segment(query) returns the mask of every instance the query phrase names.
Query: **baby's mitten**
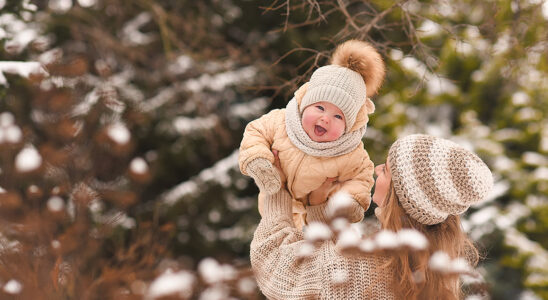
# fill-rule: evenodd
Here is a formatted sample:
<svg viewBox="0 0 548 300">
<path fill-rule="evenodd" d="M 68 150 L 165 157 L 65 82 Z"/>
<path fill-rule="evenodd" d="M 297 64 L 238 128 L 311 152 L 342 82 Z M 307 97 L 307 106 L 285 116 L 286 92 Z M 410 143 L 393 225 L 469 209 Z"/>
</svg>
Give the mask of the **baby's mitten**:
<svg viewBox="0 0 548 300">
<path fill-rule="evenodd" d="M 270 161 L 264 158 L 257 158 L 248 163 L 246 171 L 254 180 L 260 191 L 265 193 L 269 195 L 276 193 L 280 189 L 281 185 L 281 180 L 277 170 L 275 168 Z"/>
</svg>

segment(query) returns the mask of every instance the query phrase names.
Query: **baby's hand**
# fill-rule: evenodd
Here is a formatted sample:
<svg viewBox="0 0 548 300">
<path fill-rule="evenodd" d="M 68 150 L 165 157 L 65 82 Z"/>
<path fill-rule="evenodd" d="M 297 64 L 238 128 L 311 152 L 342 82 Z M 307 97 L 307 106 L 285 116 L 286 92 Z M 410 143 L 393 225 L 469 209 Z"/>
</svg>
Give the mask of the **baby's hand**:
<svg viewBox="0 0 548 300">
<path fill-rule="evenodd" d="M 328 178 L 324 181 L 320 187 L 310 193 L 308 197 L 308 204 L 311 205 L 318 205 L 323 203 L 327 201 L 327 197 L 329 193 L 332 189 L 335 184 L 337 184 L 337 178 L 335 177 L 333 178 Z"/>
</svg>

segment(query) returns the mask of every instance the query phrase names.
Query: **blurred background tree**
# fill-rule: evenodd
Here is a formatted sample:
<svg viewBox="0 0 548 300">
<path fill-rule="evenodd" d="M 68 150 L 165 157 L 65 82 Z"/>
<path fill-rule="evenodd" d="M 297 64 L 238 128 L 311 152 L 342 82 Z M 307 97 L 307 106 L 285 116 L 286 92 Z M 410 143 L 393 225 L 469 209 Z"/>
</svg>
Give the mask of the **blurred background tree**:
<svg viewBox="0 0 548 300">
<path fill-rule="evenodd" d="M 154 279 L 160 276 L 178 276 L 200 284 L 179 295 L 180 299 L 200 294 L 253 299 L 262 297 L 249 279 L 249 244 L 259 219 L 256 204 L 257 189 L 251 180 L 238 173 L 237 151 L 245 125 L 268 110 L 285 106 L 298 86 L 305 83 L 316 67 L 327 64 L 330 53 L 337 44 L 352 37 L 373 43 L 383 55 L 388 68 L 385 84 L 374 100 L 377 107 L 363 141 L 375 164 L 383 162 L 389 147 L 399 136 L 419 132 L 450 138 L 477 152 L 493 170 L 496 182 L 494 192 L 486 202 L 474 207 L 465 217 L 464 226 L 486 255 L 480 266 L 492 299 L 548 299 L 548 115 L 548 60 L 548 3 L 540 0 L 459 1 L 245 1 L 59 0 L 41 1 L 0 1 L 0 265 L 0 293 L 3 299 L 90 299 L 119 298 L 138 299 L 155 292 Z M 237 290 L 206 290 L 209 270 L 222 270 Z M 201 269 L 201 278 L 182 271 Z"/>
</svg>

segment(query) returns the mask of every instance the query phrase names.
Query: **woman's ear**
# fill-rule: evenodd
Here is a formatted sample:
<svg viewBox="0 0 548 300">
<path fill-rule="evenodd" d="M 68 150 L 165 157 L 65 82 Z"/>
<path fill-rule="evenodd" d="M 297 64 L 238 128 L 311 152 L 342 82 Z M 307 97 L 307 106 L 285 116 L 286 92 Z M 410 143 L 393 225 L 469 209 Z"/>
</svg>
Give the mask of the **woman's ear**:
<svg viewBox="0 0 548 300">
<path fill-rule="evenodd" d="M 294 94 L 298 104 L 299 104 L 300 107 L 300 104 L 302 100 L 302 99 L 306 93 L 308 85 L 308 82 L 299 87 L 297 90 Z"/>
<path fill-rule="evenodd" d="M 365 105 L 367 109 L 367 113 L 370 114 L 374 112 L 375 111 L 375 107 L 374 103 L 369 99 L 371 98 L 366 98 L 366 102 Z"/>
</svg>

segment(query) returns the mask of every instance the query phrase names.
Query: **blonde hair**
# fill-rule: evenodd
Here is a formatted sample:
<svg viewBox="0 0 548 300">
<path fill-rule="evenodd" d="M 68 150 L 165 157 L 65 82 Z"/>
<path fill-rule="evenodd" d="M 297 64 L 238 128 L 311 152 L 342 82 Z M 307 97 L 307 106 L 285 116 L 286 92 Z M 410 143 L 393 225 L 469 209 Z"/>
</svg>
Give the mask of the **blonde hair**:
<svg viewBox="0 0 548 300">
<path fill-rule="evenodd" d="M 386 266 L 394 271 L 393 289 L 398 299 L 458 299 L 462 297 L 459 275 L 448 275 L 433 271 L 428 266 L 429 259 L 435 251 L 445 251 L 451 258 L 464 257 L 473 267 L 477 264 L 479 257 L 478 251 L 461 227 L 460 216 L 450 215 L 441 223 L 433 225 L 424 225 L 409 217 L 400 204 L 391 181 L 388 194 L 385 201 L 386 205 L 382 207 L 379 219 L 383 228 L 388 230 L 397 231 L 403 228 L 409 228 L 417 230 L 426 236 L 429 243 L 428 249 L 424 251 L 415 251 L 411 252 L 401 251 L 389 257 Z"/>
</svg>

